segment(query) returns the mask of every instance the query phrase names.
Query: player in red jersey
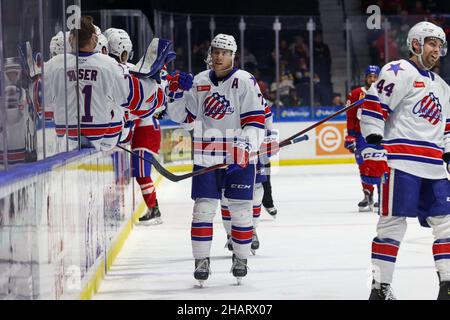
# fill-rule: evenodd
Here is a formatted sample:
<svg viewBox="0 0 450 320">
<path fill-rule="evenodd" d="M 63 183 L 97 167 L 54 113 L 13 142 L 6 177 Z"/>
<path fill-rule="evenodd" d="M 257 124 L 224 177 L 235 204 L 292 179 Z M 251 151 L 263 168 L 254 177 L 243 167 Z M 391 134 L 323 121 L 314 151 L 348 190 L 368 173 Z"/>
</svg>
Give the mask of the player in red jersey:
<svg viewBox="0 0 450 320">
<path fill-rule="evenodd" d="M 368 175 L 361 170 L 362 159 L 360 151 L 365 145 L 365 141 L 361 134 L 360 126 L 361 112 L 361 106 L 358 106 L 347 111 L 347 135 L 345 138 L 345 148 L 355 154 L 355 158 L 360 169 L 361 181 L 364 195 L 364 199 L 357 204 L 360 212 L 372 211 L 374 206 L 373 197 L 374 185 L 368 183 L 367 179 L 362 178 Z M 347 98 L 347 106 L 365 97 L 367 91 L 373 83 L 377 81 L 378 76 L 380 72 L 380 68 L 375 65 L 370 65 L 366 68 L 365 75 L 365 86 L 356 88 L 350 92 Z"/>
</svg>

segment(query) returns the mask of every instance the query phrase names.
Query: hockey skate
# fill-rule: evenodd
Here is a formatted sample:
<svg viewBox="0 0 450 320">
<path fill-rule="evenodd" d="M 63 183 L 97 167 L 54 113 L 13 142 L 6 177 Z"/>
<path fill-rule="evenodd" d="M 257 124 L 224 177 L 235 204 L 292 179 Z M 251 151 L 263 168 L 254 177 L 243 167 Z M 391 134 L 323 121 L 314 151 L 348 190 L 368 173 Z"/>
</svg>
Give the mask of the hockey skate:
<svg viewBox="0 0 450 320">
<path fill-rule="evenodd" d="M 254 256 L 256 254 L 256 250 L 259 249 L 260 243 L 255 229 L 253 229 L 252 241 L 251 246 L 251 252 Z"/>
<path fill-rule="evenodd" d="M 277 214 L 277 210 L 276 207 L 272 206 L 274 207 L 265 207 L 265 208 L 267 212 L 268 213 L 275 219 Z"/>
<path fill-rule="evenodd" d="M 162 224 L 163 222 L 161 218 L 161 215 L 158 204 L 157 206 L 147 209 L 147 210 L 146 214 L 139 218 L 139 222 L 142 224 L 147 225 L 155 225 Z"/>
<path fill-rule="evenodd" d="M 199 281 L 199 285 L 202 289 L 204 283 L 209 277 L 211 273 L 210 266 L 210 259 L 208 256 L 207 258 L 199 259 L 195 259 L 195 265 L 194 278 Z"/>
<path fill-rule="evenodd" d="M 237 284 L 240 285 L 242 281 L 242 278 L 246 276 L 247 272 L 247 259 L 242 259 L 238 258 L 234 253 L 232 257 L 232 263 L 233 261 L 231 272 L 232 272 L 234 277 L 236 277 L 237 281 Z"/>
<path fill-rule="evenodd" d="M 227 235 L 227 241 L 225 245 L 225 248 L 228 248 L 229 251 L 233 251 L 233 248 L 232 239 L 230 235 Z"/>
<path fill-rule="evenodd" d="M 373 194 L 366 190 L 364 190 L 364 195 L 365 193 L 364 199 L 358 203 L 359 212 L 366 212 L 373 211 Z"/>
<path fill-rule="evenodd" d="M 372 286 L 371 294 L 370 295 L 369 300 L 397 300 L 394 294 L 390 284 L 382 283 L 381 284 L 377 282 L 373 281 Z"/>
<path fill-rule="evenodd" d="M 438 295 L 437 300 L 450 300 L 450 281 L 441 281 L 440 275 L 439 272 L 437 272 L 440 285 L 439 286 L 439 291 Z"/>
</svg>

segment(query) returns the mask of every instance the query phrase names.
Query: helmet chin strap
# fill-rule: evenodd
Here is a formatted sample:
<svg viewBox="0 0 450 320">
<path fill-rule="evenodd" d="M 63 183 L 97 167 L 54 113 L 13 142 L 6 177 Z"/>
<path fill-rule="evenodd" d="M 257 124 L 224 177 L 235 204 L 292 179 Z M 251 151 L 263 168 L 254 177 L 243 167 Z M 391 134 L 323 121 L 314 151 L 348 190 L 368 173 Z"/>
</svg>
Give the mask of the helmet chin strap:
<svg viewBox="0 0 450 320">
<path fill-rule="evenodd" d="M 421 47 L 421 52 L 420 54 L 413 52 L 413 53 L 418 59 L 420 64 L 423 69 L 428 71 L 428 70 L 432 69 L 434 65 L 430 66 L 431 67 L 426 67 L 422 59 L 423 53 L 423 45 L 419 46 Z"/>
</svg>

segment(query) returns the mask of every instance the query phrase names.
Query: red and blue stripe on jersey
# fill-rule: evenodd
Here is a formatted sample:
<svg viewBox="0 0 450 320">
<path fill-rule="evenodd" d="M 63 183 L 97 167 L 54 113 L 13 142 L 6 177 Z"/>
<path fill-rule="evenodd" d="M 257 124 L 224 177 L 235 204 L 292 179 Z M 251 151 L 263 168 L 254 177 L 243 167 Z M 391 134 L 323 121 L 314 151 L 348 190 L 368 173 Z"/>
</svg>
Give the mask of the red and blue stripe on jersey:
<svg viewBox="0 0 450 320">
<path fill-rule="evenodd" d="M 446 135 L 450 134 L 450 119 L 446 119 L 446 123 L 445 130 L 444 134 Z"/>
<path fill-rule="evenodd" d="M 404 139 L 395 139 L 383 141 L 383 145 L 387 152 L 388 160 L 402 160 L 413 161 L 437 165 L 442 165 L 443 163 L 442 157 L 443 149 L 432 143 L 423 141 L 419 141 Z"/>
<path fill-rule="evenodd" d="M 141 108 L 144 98 L 144 92 L 142 84 L 137 77 L 131 75 L 128 77 L 129 83 L 129 91 L 130 91 L 129 95 L 125 104 L 122 104 L 122 107 L 124 107 L 132 111 L 138 110 Z"/>
<path fill-rule="evenodd" d="M 385 105 L 386 110 L 384 112 L 380 102 L 380 101 L 378 97 L 373 95 L 366 95 L 362 107 L 362 115 L 367 116 L 383 121 L 387 119 L 387 115 L 389 107 Z"/>
<path fill-rule="evenodd" d="M 104 138 L 112 138 L 116 137 L 120 135 L 122 130 L 122 122 L 114 122 L 116 123 L 102 124 L 80 124 L 81 135 L 91 140 L 98 140 Z M 68 125 L 68 135 L 69 139 L 77 139 L 78 135 L 78 125 Z M 58 137 L 63 137 L 67 132 L 66 125 L 56 125 L 55 128 Z"/>
<path fill-rule="evenodd" d="M 253 111 L 241 114 L 240 117 L 241 127 L 242 129 L 246 127 L 247 126 L 253 126 L 261 129 L 265 129 L 265 111 L 263 110 L 255 110 L 257 111 Z"/>
<path fill-rule="evenodd" d="M 25 148 L 23 148 L 19 149 L 7 150 L 7 154 L 8 164 L 15 164 L 20 163 L 25 161 L 26 156 L 26 152 Z M 3 162 L 4 160 L 3 150 L 0 154 L 0 162 Z"/>
</svg>

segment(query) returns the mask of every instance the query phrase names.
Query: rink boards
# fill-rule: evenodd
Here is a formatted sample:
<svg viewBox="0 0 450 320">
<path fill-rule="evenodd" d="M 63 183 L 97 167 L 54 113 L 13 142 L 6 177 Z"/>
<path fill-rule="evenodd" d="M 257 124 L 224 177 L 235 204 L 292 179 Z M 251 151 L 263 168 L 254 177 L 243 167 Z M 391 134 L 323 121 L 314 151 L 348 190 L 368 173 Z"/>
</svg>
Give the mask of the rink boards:
<svg viewBox="0 0 450 320">
<path fill-rule="evenodd" d="M 50 157 L 37 163 L 20 165 L 0 174 L 0 299 L 90 299 L 131 231 L 136 220 L 145 208 L 139 188 L 131 176 L 130 159 L 127 154 L 115 152 L 103 153 L 87 149 Z M 286 148 L 272 161 L 281 165 L 291 165 L 321 163 L 338 163 L 353 162 L 353 157 L 343 147 L 345 132 L 345 122 L 333 122 L 309 131 L 309 140 Z M 184 137 L 173 139 L 176 128 L 164 127 L 163 139 L 170 139 L 169 148 L 172 156 L 163 156 L 166 165 L 175 164 L 174 171 L 189 169 L 190 145 L 189 134 L 177 132 Z M 310 126 L 313 122 L 275 123 L 282 139 Z M 183 152 L 175 151 L 181 143 Z"/>
<path fill-rule="evenodd" d="M 122 153 L 99 153 L 87 150 L 83 150 L 49 158 L 37 164 L 28 164 L 1 175 L 0 200 L 0 299 L 89 299 L 99 282 L 131 228 L 132 215 L 138 207 L 132 180 L 130 176 L 130 164 L 129 157 Z"/>
</svg>

